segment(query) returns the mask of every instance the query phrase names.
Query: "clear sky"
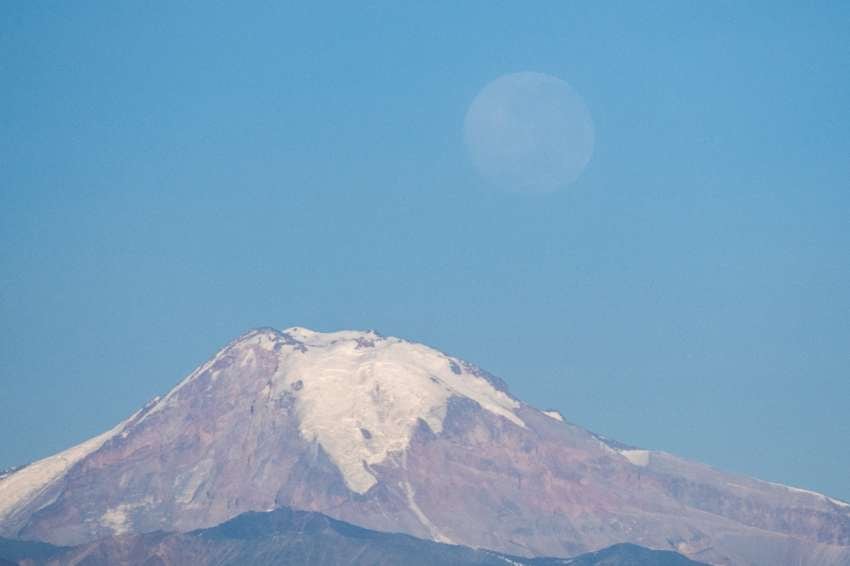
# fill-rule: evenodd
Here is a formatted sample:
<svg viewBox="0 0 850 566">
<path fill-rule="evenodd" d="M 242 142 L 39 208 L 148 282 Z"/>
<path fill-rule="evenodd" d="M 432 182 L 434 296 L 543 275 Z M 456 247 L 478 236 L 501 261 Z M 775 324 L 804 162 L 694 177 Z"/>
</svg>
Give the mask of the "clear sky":
<svg viewBox="0 0 850 566">
<path fill-rule="evenodd" d="M 0 14 L 0 467 L 25 463 L 104 431 L 171 386 L 230 339 L 252 327 L 369 328 L 429 344 L 479 364 L 504 378 L 517 396 L 540 407 L 560 409 L 570 421 L 631 444 L 669 451 L 725 469 L 850 498 L 850 24 L 850 2 L 677 2 L 665 3 L 451 2 L 314 5 L 310 9 L 282 2 L 4 2 Z M 567 81 L 582 96 L 595 122 L 595 153 L 583 175 L 569 188 L 546 195 L 494 191 L 477 174 L 464 147 L 463 122 L 467 107 L 487 82 L 519 70 L 546 73 Z"/>
</svg>

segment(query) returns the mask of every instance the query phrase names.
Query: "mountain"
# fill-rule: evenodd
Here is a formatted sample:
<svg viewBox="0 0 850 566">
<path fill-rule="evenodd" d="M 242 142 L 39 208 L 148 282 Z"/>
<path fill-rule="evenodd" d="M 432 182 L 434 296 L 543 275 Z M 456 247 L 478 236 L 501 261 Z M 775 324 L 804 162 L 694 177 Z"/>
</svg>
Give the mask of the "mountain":
<svg viewBox="0 0 850 566">
<path fill-rule="evenodd" d="M 569 423 L 557 412 L 542 412 L 511 396 L 504 382 L 473 365 L 420 344 L 367 332 L 321 333 L 293 327 L 282 332 L 271 329 L 253 330 L 226 346 L 163 397 L 155 400 L 105 434 L 0 478 L 0 535 L 73 546 L 114 535 L 209 528 L 247 511 L 264 511 L 284 506 L 318 512 L 367 528 L 524 556 L 571 556 L 623 542 L 677 551 L 696 560 L 718 564 L 850 564 L 850 504 L 820 494 L 730 474 L 665 453 L 625 446 Z"/>
<path fill-rule="evenodd" d="M 222 566 L 297 564 L 303 566 L 367 565 L 372 566 L 429 566 L 436 565 L 471 566 L 550 566 L 567 565 L 699 566 L 701 564 L 669 551 L 656 551 L 632 545 L 618 545 L 599 552 L 570 559 L 546 558 L 524 558 L 419 539 L 406 535 L 373 531 L 332 519 L 322 514 L 282 508 L 271 512 L 248 512 L 215 527 L 182 534 L 160 532 L 135 535 L 120 535 L 74 547 L 53 547 L 49 545 L 0 539 L 0 558 L 24 565 L 64 565 L 85 564 L 89 566 L 120 564 Z"/>
<path fill-rule="evenodd" d="M 654 550 L 627 543 L 621 543 L 596 552 L 584 554 L 558 563 L 573 566 L 689 566 L 704 565 L 704 563 L 692 561 L 680 554 L 670 551 Z M 531 565 L 536 566 L 544 566 L 544 562 L 539 562 L 532 560 Z M 545 566 L 557 564 L 553 562 L 545 562 Z"/>
</svg>

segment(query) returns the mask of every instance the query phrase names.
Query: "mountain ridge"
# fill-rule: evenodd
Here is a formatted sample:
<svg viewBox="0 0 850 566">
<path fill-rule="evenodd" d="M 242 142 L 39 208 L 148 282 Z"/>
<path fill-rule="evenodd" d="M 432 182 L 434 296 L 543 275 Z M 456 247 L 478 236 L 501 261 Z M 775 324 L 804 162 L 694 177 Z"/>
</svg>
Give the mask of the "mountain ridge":
<svg viewBox="0 0 850 566">
<path fill-rule="evenodd" d="M 0 539 L 0 565 L 4 559 L 25 566 L 36 565 L 59 566 L 83 563 L 89 566 L 108 566 L 115 563 L 173 565 L 190 563 L 201 566 L 300 564 L 304 566 L 367 565 L 374 566 L 404 564 L 411 566 L 442 564 L 457 566 L 559 566 L 563 565 L 705 566 L 673 552 L 654 550 L 627 544 L 616 545 L 594 553 L 570 558 L 525 558 L 490 551 L 423 540 L 403 534 L 377 532 L 331 518 L 319 513 L 281 508 L 266 512 L 246 512 L 217 526 L 185 533 L 156 532 L 138 535 L 120 535 L 73 547 L 57 547 L 41 543 Z"/>
<path fill-rule="evenodd" d="M 721 564 L 741 563 L 767 554 L 831 565 L 850 558 L 850 506 L 833 498 L 726 473 L 661 452 L 626 447 L 511 397 L 504 383 L 473 364 L 420 344 L 367 331 L 316 332 L 296 326 L 287 330 L 255 329 L 236 338 L 165 394 L 105 434 L 0 479 L 0 533 L 72 545 L 116 534 L 211 527 L 243 512 L 285 506 L 316 511 L 375 530 L 399 530 L 415 536 L 524 555 L 573 555 L 622 541 L 667 548 Z"/>
</svg>

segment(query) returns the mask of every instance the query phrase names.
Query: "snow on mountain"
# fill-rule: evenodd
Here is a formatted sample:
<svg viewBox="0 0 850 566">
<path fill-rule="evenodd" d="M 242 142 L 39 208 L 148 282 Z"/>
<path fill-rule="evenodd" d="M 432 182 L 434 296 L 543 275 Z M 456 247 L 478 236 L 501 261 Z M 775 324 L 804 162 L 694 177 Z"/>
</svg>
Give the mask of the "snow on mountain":
<svg viewBox="0 0 850 566">
<path fill-rule="evenodd" d="M 139 412 L 108 431 L 57 454 L 32 463 L 7 476 L 0 478 L 0 522 L 8 518 L 16 509 L 33 501 L 50 488 L 52 484 L 77 463 L 90 454 L 98 449 L 111 438 L 122 432 L 127 423 L 131 421 Z"/>
<path fill-rule="evenodd" d="M 650 459 L 651 451 L 643 450 L 619 450 L 619 453 L 623 455 L 630 462 L 636 466 L 643 467 L 648 466 Z"/>
<path fill-rule="evenodd" d="M 307 351 L 302 355 L 281 355 L 280 364 L 269 385 L 268 395 L 277 396 L 283 391 L 301 388 L 296 404 L 301 433 L 309 440 L 317 440 L 341 470 L 349 487 L 355 492 L 364 493 L 377 482 L 368 468 L 385 460 L 390 451 L 403 451 L 408 447 L 415 426 L 420 418 L 436 433 L 441 433 L 449 398 L 455 395 L 472 399 L 489 411 L 522 426 L 524 422 L 513 412 L 520 404 L 482 378 L 466 372 L 458 362 L 428 347 L 392 338 L 383 338 L 373 334 L 336 333 L 322 334 L 302 329 L 292 329 L 291 333 L 305 344 Z M 268 348 L 271 344 L 261 335 L 253 339 Z M 242 363 L 252 363 L 249 349 Z"/>
<path fill-rule="evenodd" d="M 281 331 L 259 328 L 229 343 L 168 392 L 110 431 L 69 450 L 0 477 L 0 535 L 44 540 L 57 544 L 80 544 L 107 536 L 158 531 L 185 531 L 212 526 L 242 513 L 286 506 L 320 512 L 366 527 L 522 555 L 572 555 L 621 542 L 673 549 L 715 564 L 779 563 L 835 564 L 850 560 L 850 510 L 846 503 L 818 494 L 729 474 L 661 452 L 630 447 L 570 424 L 558 411 L 540 411 L 512 397 L 499 379 L 464 361 L 420 344 L 367 331 L 317 332 L 298 327 Z"/>
<path fill-rule="evenodd" d="M 544 410 L 543 413 L 544 414 L 558 421 L 563 422 L 564 422 L 564 419 L 560 412 L 556 410 Z"/>
<path fill-rule="evenodd" d="M 374 332 L 345 331 L 324 333 L 294 326 L 282 332 L 254 331 L 239 339 L 223 351 L 234 357 L 239 368 L 254 369 L 257 363 L 257 350 L 273 353 L 277 359 L 277 369 L 270 377 L 262 392 L 267 398 L 277 399 L 290 392 L 297 392 L 296 405 L 300 431 L 306 440 L 318 442 L 341 471 L 349 488 L 355 493 L 364 493 L 377 482 L 369 466 L 383 462 L 390 452 L 405 450 L 410 442 L 413 429 L 421 418 L 436 434 L 441 431 L 449 398 L 454 396 L 472 399 L 485 409 L 524 427 L 523 421 L 513 412 L 520 404 L 483 378 L 470 372 L 467 364 L 426 346 L 395 338 L 385 338 Z M 216 365 L 221 353 L 192 373 L 149 413 L 154 414 L 169 404 L 172 398 L 184 385 Z M 212 370 L 211 381 L 217 380 L 220 371 Z M 280 347 L 288 340 L 293 348 Z"/>
</svg>

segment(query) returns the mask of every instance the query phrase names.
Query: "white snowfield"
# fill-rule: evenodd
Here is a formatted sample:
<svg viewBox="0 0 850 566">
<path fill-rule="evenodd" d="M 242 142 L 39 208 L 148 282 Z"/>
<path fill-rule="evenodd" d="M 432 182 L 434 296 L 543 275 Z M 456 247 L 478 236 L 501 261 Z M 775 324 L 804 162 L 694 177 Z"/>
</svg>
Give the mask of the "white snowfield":
<svg viewBox="0 0 850 566">
<path fill-rule="evenodd" d="M 626 458 L 632 464 L 639 467 L 645 467 L 649 465 L 651 452 L 647 450 L 636 449 L 632 450 L 619 450 L 618 452 Z"/>
<path fill-rule="evenodd" d="M 136 416 L 138 412 L 108 431 L 57 454 L 35 462 L 5 477 L 0 480 L 0 521 L 7 519 L 19 508 L 26 505 L 44 493 L 73 466 L 87 456 L 98 449 L 111 438 L 122 432 L 126 424 Z"/>
<path fill-rule="evenodd" d="M 383 462 L 391 452 L 403 452 L 409 445 L 415 428 L 420 418 L 436 433 L 441 432 L 449 398 L 453 396 L 466 397 L 477 402 L 485 409 L 524 427 L 524 422 L 513 412 L 520 404 L 483 378 L 468 372 L 460 361 L 425 346 L 394 338 L 385 338 L 371 332 L 351 332 L 320 333 L 302 328 L 292 328 L 284 331 L 306 346 L 306 352 L 281 349 L 279 369 L 272 380 L 271 396 L 276 397 L 287 391 L 296 391 L 296 409 L 302 435 L 309 440 L 318 442 L 341 471 L 349 488 L 358 493 L 364 493 L 378 481 L 368 467 Z M 261 335 L 254 340 L 269 340 Z"/>
<path fill-rule="evenodd" d="M 775 486 L 780 487 L 792 492 L 808 496 L 812 496 L 822 500 L 844 508 L 850 508 L 850 503 L 835 499 L 814 491 L 809 490 L 772 482 L 766 482 Z"/>
<path fill-rule="evenodd" d="M 542 411 L 542 413 L 551 418 L 558 421 L 563 422 L 564 422 L 564 419 L 560 412 L 556 410 L 546 410 Z"/>
</svg>

